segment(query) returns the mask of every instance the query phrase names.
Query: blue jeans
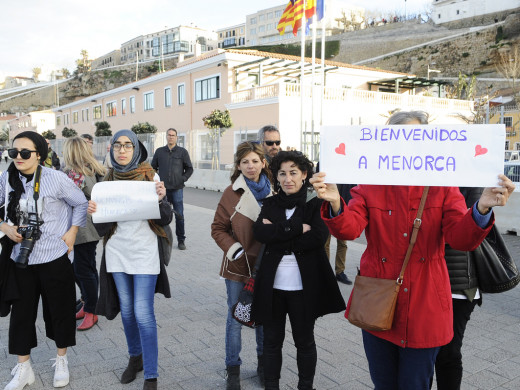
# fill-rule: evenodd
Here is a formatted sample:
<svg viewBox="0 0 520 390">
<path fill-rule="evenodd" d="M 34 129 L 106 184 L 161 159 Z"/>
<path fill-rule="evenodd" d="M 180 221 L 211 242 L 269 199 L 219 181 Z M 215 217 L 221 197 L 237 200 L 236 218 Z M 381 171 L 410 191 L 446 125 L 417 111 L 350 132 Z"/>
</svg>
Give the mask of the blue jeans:
<svg viewBox="0 0 520 390">
<path fill-rule="evenodd" d="M 129 356 L 136 356 L 143 354 L 144 379 L 158 378 L 158 348 L 157 327 L 154 312 L 154 293 L 158 275 L 146 275 L 142 274 L 134 275 L 118 272 L 112 274 L 118 291 L 122 320 L 127 341 Z"/>
<path fill-rule="evenodd" d="M 186 237 L 185 236 L 184 220 L 183 205 L 183 189 L 173 190 L 168 189 L 166 192 L 167 200 L 172 204 L 175 211 L 176 231 L 177 241 L 184 241 Z"/>
<path fill-rule="evenodd" d="M 440 347 L 430 348 L 403 348 L 388 341 L 375 336 L 363 330 L 362 332 L 364 347 L 368 362 L 371 378 L 376 390 L 429 390 L 431 377 L 433 376 L 434 364 Z"/>
<path fill-rule="evenodd" d="M 242 362 L 240 358 L 241 344 L 241 333 L 242 325 L 232 317 L 231 308 L 238 301 L 238 297 L 245 284 L 241 282 L 238 282 L 226 279 L 225 281 L 227 293 L 228 315 L 227 315 L 225 340 L 226 350 L 226 356 L 225 360 L 226 366 L 236 366 L 241 365 Z M 255 328 L 257 348 L 257 355 L 259 356 L 263 355 L 263 326 Z"/>
</svg>

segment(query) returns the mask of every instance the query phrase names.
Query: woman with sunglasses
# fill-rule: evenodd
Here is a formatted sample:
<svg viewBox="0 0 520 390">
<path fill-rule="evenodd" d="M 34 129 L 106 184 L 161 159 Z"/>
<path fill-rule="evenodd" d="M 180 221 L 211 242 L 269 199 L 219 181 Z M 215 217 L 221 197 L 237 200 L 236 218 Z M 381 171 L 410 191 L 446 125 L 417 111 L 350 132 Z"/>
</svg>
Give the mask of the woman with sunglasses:
<svg viewBox="0 0 520 390">
<path fill-rule="evenodd" d="M 258 218 L 253 226 L 254 237 L 266 246 L 260 267 L 256 276 L 252 317 L 264 326 L 265 389 L 278 390 L 282 363 L 282 348 L 286 332 L 286 318 L 289 317 L 295 347 L 298 372 L 298 390 L 312 390 L 317 361 L 317 351 L 314 336 L 314 327 L 317 317 L 345 310 L 345 304 L 324 248 L 328 235 L 328 231 L 320 216 L 321 201 L 308 192 L 310 175 L 313 171 L 313 163 L 300 152 L 281 151 L 272 160 L 270 168 L 276 179 L 277 194 L 265 200 Z"/>
<path fill-rule="evenodd" d="M 212 237 L 220 248 L 224 251 L 220 272 L 220 276 L 225 278 L 228 308 L 225 341 L 226 352 L 225 361 L 227 373 L 227 390 L 240 390 L 241 340 L 241 331 L 242 325 L 232 317 L 231 308 L 238 300 L 239 294 L 251 276 L 261 244 L 254 239 L 252 227 L 260 211 L 261 204 L 271 195 L 271 174 L 267 166 L 262 147 L 258 142 L 243 142 L 238 146 L 235 158 L 234 170 L 231 176 L 231 185 L 226 188 L 218 205 L 211 228 Z M 257 373 L 261 382 L 263 382 L 263 328 L 258 326 L 255 330 L 256 336 L 258 363 Z"/>
<path fill-rule="evenodd" d="M 75 255 L 73 265 L 76 278 L 81 291 L 82 301 L 81 308 L 76 314 L 76 320 L 83 319 L 77 329 L 83 331 L 91 328 L 98 322 L 98 317 L 94 313 L 98 297 L 98 274 L 96 266 L 96 248 L 100 238 L 92 222 L 91 216 L 87 214 L 87 227 L 79 229 L 74 246 Z M 63 154 L 66 174 L 83 192 L 88 200 L 90 198 L 92 189 L 95 184 L 102 179 L 106 172 L 105 168 L 96 160 L 91 147 L 84 138 L 73 137 L 66 140 L 64 144 Z"/>
<path fill-rule="evenodd" d="M 113 137 L 110 150 L 111 168 L 103 181 L 156 181 L 155 187 L 158 197 L 160 218 L 156 220 L 123 221 L 110 223 L 94 224 L 100 236 L 104 236 L 104 245 L 100 271 L 100 293 L 96 313 L 106 316 L 110 320 L 114 318 L 120 310 L 130 358 L 127 366 L 119 382 L 126 384 L 135 380 L 137 372 L 144 370 L 144 381 L 143 390 L 157 389 L 158 367 L 158 349 L 157 326 L 154 311 L 154 292 L 160 292 L 167 298 L 171 297 L 165 266 L 169 259 L 165 259 L 165 254 L 159 247 L 159 237 L 167 237 L 164 227 L 172 221 L 172 209 L 169 203 L 164 199 L 166 192 L 164 185 L 148 162 L 146 149 L 138 139 L 136 134 L 129 130 L 120 130 Z M 88 211 L 91 215 L 97 208 L 96 203 L 90 199 Z"/>
<path fill-rule="evenodd" d="M 31 350 L 37 346 L 36 329 L 35 325 L 40 297 L 42 302 L 46 335 L 56 343 L 57 351 L 53 387 L 63 387 L 69 383 L 67 348 L 75 345 L 75 334 L 76 326 L 74 317 L 76 294 L 72 264 L 74 244 L 79 227 L 84 227 L 86 222 L 87 200 L 79 188 L 61 172 L 41 166 L 48 155 L 46 140 L 36 132 L 28 131 L 18 134 L 13 141 L 13 146 L 8 152 L 12 161 L 7 171 L 0 176 L 0 205 L 5 206 L 6 214 L 0 222 L 0 231 L 6 235 L 1 239 L 2 251 L 0 256 L 1 284 L 8 283 L 14 290 L 10 291 L 12 299 L 9 333 L 9 354 L 18 355 L 18 362 L 11 373 L 13 377 L 4 390 L 22 389 L 36 380 L 30 361 Z M 8 315 L 8 305 L 6 311 L 2 310 L 1 315 Z M 25 233 L 18 228 L 26 227 Z M 32 250 L 26 250 L 33 244 Z"/>
</svg>

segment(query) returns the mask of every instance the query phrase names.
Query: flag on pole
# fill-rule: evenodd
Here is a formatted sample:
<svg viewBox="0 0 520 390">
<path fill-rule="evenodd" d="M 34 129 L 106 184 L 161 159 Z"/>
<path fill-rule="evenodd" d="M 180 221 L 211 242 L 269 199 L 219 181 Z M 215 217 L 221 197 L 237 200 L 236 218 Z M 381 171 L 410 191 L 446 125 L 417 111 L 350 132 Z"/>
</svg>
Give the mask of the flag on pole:
<svg viewBox="0 0 520 390">
<path fill-rule="evenodd" d="M 278 32 L 279 30 L 280 35 L 284 35 L 286 27 L 290 25 L 291 26 L 293 26 L 294 14 L 294 4 L 297 0 L 289 0 L 288 4 L 287 5 L 277 26 Z"/>
<path fill-rule="evenodd" d="M 296 9 L 295 7 L 295 12 L 293 28 L 293 33 L 296 37 L 298 29 L 302 26 L 303 8 L 303 0 L 297 0 L 296 3 L 300 5 Z M 310 23 L 309 22 L 312 17 L 316 11 L 316 0 L 307 0 L 305 6 L 305 16 L 307 20 L 306 27 L 306 33 L 309 33 L 308 27 Z"/>
</svg>

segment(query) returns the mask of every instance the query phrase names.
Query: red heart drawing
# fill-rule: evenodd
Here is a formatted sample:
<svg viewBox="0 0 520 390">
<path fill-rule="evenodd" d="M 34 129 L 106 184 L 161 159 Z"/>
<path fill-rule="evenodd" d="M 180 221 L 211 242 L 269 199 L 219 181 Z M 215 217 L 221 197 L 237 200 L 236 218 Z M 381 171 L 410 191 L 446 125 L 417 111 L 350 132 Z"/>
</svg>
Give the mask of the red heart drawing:
<svg viewBox="0 0 520 390">
<path fill-rule="evenodd" d="M 488 150 L 487 148 L 484 148 L 480 145 L 476 145 L 475 148 L 475 155 L 474 157 L 485 154 L 489 151 Z"/>
<path fill-rule="evenodd" d="M 335 148 L 335 152 L 338 154 L 346 155 L 345 149 L 345 145 L 344 143 L 340 143 L 338 147 Z"/>
</svg>

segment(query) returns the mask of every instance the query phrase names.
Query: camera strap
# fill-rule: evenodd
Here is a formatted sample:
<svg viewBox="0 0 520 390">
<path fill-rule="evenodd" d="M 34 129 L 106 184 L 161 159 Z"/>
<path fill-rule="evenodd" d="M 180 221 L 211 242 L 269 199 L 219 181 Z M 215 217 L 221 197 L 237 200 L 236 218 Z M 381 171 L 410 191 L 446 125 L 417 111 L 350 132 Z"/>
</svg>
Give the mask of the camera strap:
<svg viewBox="0 0 520 390">
<path fill-rule="evenodd" d="M 33 198 L 35 202 L 35 206 L 36 218 L 37 224 L 40 225 L 38 210 L 38 202 L 40 190 L 40 184 L 41 172 L 42 168 L 41 165 L 38 165 L 35 174 L 34 181 L 34 185 Z"/>
</svg>

